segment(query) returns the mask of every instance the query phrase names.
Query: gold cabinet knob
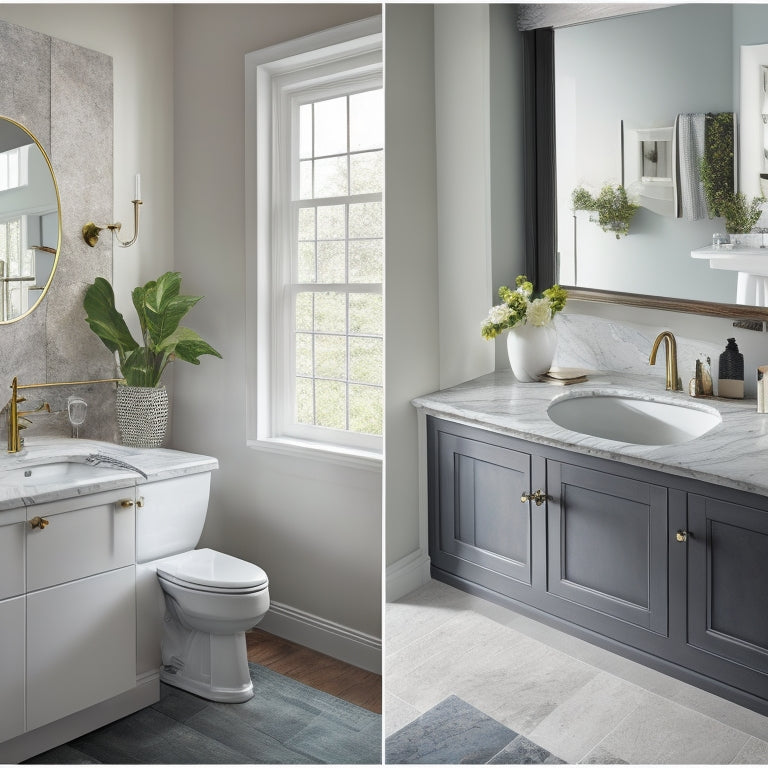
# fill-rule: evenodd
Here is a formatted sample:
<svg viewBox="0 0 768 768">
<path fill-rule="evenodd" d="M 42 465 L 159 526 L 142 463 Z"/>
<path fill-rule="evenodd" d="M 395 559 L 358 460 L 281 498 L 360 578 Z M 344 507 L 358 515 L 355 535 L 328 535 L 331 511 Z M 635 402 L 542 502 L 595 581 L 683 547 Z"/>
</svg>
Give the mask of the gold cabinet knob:
<svg viewBox="0 0 768 768">
<path fill-rule="evenodd" d="M 539 489 L 534 492 L 530 493 L 523 493 L 521 496 L 521 503 L 526 503 L 530 501 L 534 501 L 537 506 L 541 506 L 547 498 L 547 496 L 543 491 Z"/>
<path fill-rule="evenodd" d="M 28 522 L 33 529 L 38 528 L 42 530 L 49 524 L 48 520 L 39 516 L 35 516 Z"/>
<path fill-rule="evenodd" d="M 679 542 L 686 542 L 689 535 L 690 535 L 688 531 L 682 530 L 678 530 L 676 533 L 676 540 Z"/>
<path fill-rule="evenodd" d="M 130 508 L 134 506 L 134 501 L 129 499 L 124 499 L 119 502 L 119 503 L 122 508 Z"/>
</svg>

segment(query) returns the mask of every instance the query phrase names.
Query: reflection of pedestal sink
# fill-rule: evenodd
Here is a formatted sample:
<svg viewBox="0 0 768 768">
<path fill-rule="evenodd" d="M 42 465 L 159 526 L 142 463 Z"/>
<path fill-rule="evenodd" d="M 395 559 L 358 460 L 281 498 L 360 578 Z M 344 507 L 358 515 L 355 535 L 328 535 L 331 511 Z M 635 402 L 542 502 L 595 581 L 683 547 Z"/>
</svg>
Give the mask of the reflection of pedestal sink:
<svg viewBox="0 0 768 768">
<path fill-rule="evenodd" d="M 768 307 L 768 248 L 758 248 L 733 245 L 732 249 L 708 247 L 695 250 L 691 252 L 691 257 L 695 259 L 708 259 L 710 263 L 710 268 L 738 272 L 736 303 L 742 305 Z"/>
<path fill-rule="evenodd" d="M 623 394 L 584 394 L 562 396 L 551 403 L 547 412 L 551 420 L 560 426 L 576 432 L 622 442 L 645 445 L 665 445 L 685 442 L 705 434 L 719 424 L 722 420 L 718 411 L 707 406 L 699 405 L 693 407 L 680 403 L 661 400 L 650 400 Z"/>
</svg>

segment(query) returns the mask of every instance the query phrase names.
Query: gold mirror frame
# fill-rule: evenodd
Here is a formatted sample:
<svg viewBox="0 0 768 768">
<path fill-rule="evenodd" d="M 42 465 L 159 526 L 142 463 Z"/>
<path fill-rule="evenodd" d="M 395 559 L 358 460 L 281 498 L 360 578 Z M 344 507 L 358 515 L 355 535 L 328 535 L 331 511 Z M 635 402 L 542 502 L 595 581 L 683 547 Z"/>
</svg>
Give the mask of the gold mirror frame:
<svg viewBox="0 0 768 768">
<path fill-rule="evenodd" d="M 13 125 L 27 134 L 40 152 L 45 161 L 50 173 L 56 197 L 57 209 L 57 242 L 53 262 L 49 276 L 37 300 L 21 314 L 9 319 L 0 319 L 0 325 L 5 325 L 16 322 L 29 315 L 38 307 L 46 296 L 55 274 L 61 249 L 62 231 L 62 215 L 60 194 L 56 177 L 49 156 L 35 135 L 21 123 L 9 117 L 0 115 L 0 119 Z"/>
</svg>

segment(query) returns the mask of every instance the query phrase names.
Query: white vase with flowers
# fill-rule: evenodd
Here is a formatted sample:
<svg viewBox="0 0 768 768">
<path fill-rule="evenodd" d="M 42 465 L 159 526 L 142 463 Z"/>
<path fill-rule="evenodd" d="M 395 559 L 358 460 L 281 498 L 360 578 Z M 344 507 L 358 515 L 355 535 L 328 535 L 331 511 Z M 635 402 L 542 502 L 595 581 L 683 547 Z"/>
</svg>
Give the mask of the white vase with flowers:
<svg viewBox="0 0 768 768">
<path fill-rule="evenodd" d="M 483 322 L 481 331 L 484 338 L 491 339 L 507 331 L 507 347 L 511 368 L 516 378 L 522 382 L 535 382 L 551 368 L 556 349 L 557 336 L 552 317 L 565 306 L 567 292 L 558 285 L 554 285 L 540 293 L 535 293 L 533 285 L 523 274 L 516 277 L 516 289 L 501 286 L 498 293 L 503 302 L 491 308 L 487 317 Z"/>
</svg>

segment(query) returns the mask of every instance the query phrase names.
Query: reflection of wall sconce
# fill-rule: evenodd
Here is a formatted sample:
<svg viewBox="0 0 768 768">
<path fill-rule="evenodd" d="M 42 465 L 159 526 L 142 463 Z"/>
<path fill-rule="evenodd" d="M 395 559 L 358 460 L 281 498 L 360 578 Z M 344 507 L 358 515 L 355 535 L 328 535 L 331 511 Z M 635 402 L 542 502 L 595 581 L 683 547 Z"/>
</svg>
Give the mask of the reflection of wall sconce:
<svg viewBox="0 0 768 768">
<path fill-rule="evenodd" d="M 121 240 L 117 234 L 121 228 L 121 222 L 105 225 L 98 225 L 93 222 L 89 222 L 83 226 L 82 231 L 83 237 L 85 241 L 89 246 L 94 247 L 98 242 L 100 232 L 106 229 L 110 229 L 119 246 L 127 248 L 134 244 L 138 238 L 139 230 L 139 206 L 143 204 L 141 199 L 140 178 L 140 174 L 136 174 L 135 181 L 135 198 L 132 202 L 134 207 L 134 237 L 128 241 Z"/>
</svg>

